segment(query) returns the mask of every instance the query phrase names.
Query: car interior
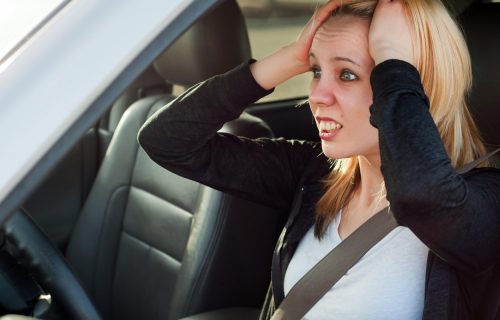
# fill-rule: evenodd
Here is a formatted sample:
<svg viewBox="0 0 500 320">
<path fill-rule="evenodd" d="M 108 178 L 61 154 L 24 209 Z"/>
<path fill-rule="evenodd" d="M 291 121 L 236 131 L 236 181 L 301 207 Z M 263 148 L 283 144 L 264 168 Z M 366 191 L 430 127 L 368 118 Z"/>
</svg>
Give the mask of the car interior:
<svg viewBox="0 0 500 320">
<path fill-rule="evenodd" d="M 285 221 L 285 214 L 274 209 L 229 195 L 178 176 L 156 165 L 138 145 L 136 137 L 141 126 L 150 115 L 176 97 L 174 87 L 189 87 L 214 75 L 223 73 L 253 57 L 246 22 L 238 1 L 233 0 L 223 1 L 200 19 L 157 58 L 122 94 L 102 117 L 70 151 L 14 216 L 24 215 L 42 230 L 42 236 L 26 226 L 26 220 L 13 218 L 5 226 L 5 244 L 0 256 L 0 312 L 20 314 L 44 318 L 84 318 L 96 314 L 105 319 L 257 319 L 269 284 L 272 254 L 276 240 Z M 499 148 L 500 93 L 496 85 L 500 82 L 500 43 L 494 39 L 500 31 L 500 3 L 476 1 L 456 16 L 464 30 L 473 61 L 474 84 L 470 97 L 470 108 L 489 149 Z M 241 117 L 225 125 L 221 131 L 252 138 L 263 137 L 283 137 L 290 139 L 319 140 L 309 111 L 303 104 L 305 96 L 260 103 L 248 107 Z M 33 245 L 33 252 L 27 253 L 26 244 L 39 242 L 57 248 L 61 253 L 52 271 L 41 268 L 36 256 L 51 250 Z M 42 290 L 32 280 L 32 275 L 51 294 L 56 306 L 52 309 L 38 300 Z M 21 266 L 20 254 L 31 255 L 26 266 Z M 491 162 L 499 168 L 500 159 L 497 155 Z M 492 282 L 492 290 L 500 290 L 498 284 Z M 68 268 L 56 273 L 62 263 Z M 93 307 L 97 313 L 85 313 Z"/>
</svg>

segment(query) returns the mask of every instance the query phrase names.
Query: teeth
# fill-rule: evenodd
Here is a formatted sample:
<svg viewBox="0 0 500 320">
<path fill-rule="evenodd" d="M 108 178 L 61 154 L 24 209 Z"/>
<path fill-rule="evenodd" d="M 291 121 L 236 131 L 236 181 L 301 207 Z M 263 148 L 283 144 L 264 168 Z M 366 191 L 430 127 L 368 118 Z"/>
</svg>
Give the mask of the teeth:
<svg viewBox="0 0 500 320">
<path fill-rule="evenodd" d="M 329 131 L 336 130 L 341 128 L 343 127 L 339 124 L 331 121 L 321 121 L 319 127 L 320 130 L 323 131 Z"/>
</svg>

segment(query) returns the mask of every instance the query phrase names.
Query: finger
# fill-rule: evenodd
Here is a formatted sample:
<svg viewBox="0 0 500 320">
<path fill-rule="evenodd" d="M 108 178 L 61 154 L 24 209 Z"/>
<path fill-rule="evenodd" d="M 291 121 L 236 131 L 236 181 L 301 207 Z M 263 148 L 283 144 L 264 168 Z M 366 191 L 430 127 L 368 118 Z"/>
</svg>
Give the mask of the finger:
<svg viewBox="0 0 500 320">
<path fill-rule="evenodd" d="M 346 3 L 352 2 L 352 0 L 343 0 L 345 1 L 339 0 L 331 0 L 327 2 L 327 3 L 320 7 L 320 8 L 315 15 L 316 17 L 316 21 L 320 24 L 321 24 L 330 16 L 332 12 L 342 5 Z"/>
<path fill-rule="evenodd" d="M 338 0 L 329 0 L 326 4 L 322 5 L 319 9 L 317 9 L 308 23 L 308 27 L 309 35 L 313 35 L 326 20 L 331 16 L 332 12 L 338 8 L 343 3 L 347 2 L 351 2 L 353 0 L 344 0 L 346 1 Z"/>
<path fill-rule="evenodd" d="M 386 6 L 392 4 L 390 3 L 395 1 L 390 0 L 379 0 L 375 8 L 375 12 L 383 10 Z"/>
<path fill-rule="evenodd" d="M 371 20 L 384 19 L 390 19 L 395 16 L 404 15 L 404 3 L 400 0 L 379 0 L 374 12 L 374 18 Z"/>
<path fill-rule="evenodd" d="M 351 2 L 354 0 L 330 0 L 319 8 L 315 12 L 303 30 L 303 37 L 304 35 L 303 41 L 305 41 L 306 46 L 310 47 L 312 43 L 313 38 L 317 31 L 322 25 L 331 15 L 334 10 L 343 5 Z"/>
<path fill-rule="evenodd" d="M 401 0 L 379 0 L 376 6 L 375 12 L 378 8 L 383 8 L 394 7 L 399 6 L 397 7 L 402 7 L 403 5 L 403 1 Z"/>
</svg>

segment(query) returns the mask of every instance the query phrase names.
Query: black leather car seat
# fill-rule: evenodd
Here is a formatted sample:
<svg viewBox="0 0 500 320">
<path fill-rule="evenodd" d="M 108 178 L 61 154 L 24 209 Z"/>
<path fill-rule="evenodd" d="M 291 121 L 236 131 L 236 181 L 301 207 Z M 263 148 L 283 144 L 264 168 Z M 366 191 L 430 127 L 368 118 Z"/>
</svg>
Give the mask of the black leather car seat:
<svg viewBox="0 0 500 320">
<path fill-rule="evenodd" d="M 467 9 L 459 18 L 464 31 L 471 55 L 473 72 L 473 86 L 470 98 L 470 109 L 484 139 L 490 149 L 492 149 L 500 147 L 500 43 L 497 38 L 500 33 L 500 3 L 484 3 L 478 1 Z M 495 166 L 500 167 L 500 156 L 497 155 L 492 161 Z"/>
<path fill-rule="evenodd" d="M 184 316 L 214 309 L 230 307 L 251 307 L 257 309 L 249 312 L 257 316 L 269 282 L 271 256 L 279 226 L 279 213 L 271 209 L 230 196 L 175 175 L 153 163 L 135 140 L 139 129 L 149 116 L 172 99 L 172 95 L 155 95 L 138 100 L 126 111 L 115 132 L 92 189 L 73 232 L 67 251 L 67 257 L 105 319 L 178 319 Z M 161 56 L 155 64 L 160 74 L 172 83 L 188 86 L 215 74 L 224 72 L 249 58 L 250 52 L 244 19 L 236 2 L 232 0 L 223 3 L 198 22 Z M 225 127 L 233 133 L 250 137 L 273 136 L 269 128 L 259 119 L 245 114 L 242 118 Z"/>
<path fill-rule="evenodd" d="M 96 134 L 98 135 L 98 161 L 101 162 L 104 157 L 114 132 L 120 120 L 127 108 L 131 106 L 136 101 L 144 97 L 159 94 L 167 94 L 172 92 L 172 85 L 166 82 L 156 71 L 153 66 L 149 66 L 134 80 L 132 84 L 127 87 L 122 93 L 113 103 L 109 110 L 100 120 L 96 127 L 90 130 L 97 130 Z"/>
</svg>

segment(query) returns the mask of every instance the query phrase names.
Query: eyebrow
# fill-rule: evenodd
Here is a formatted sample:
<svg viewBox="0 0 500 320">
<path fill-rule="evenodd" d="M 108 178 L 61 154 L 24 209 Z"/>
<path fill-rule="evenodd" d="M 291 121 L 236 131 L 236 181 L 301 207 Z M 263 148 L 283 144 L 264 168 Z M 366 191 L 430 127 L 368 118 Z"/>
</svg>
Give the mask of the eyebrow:
<svg viewBox="0 0 500 320">
<path fill-rule="evenodd" d="M 340 61 L 345 61 L 355 65 L 359 67 L 361 67 L 361 65 L 353 60 L 349 58 L 345 57 L 344 57 L 337 56 L 333 57 L 329 60 Z M 309 57 L 315 58 L 317 57 L 313 54 L 315 53 L 310 52 L 309 55 Z"/>
<path fill-rule="evenodd" d="M 349 58 L 345 57 L 334 57 L 333 60 L 340 61 L 344 61 L 349 62 L 359 67 L 361 67 L 361 65 L 353 60 Z"/>
</svg>

